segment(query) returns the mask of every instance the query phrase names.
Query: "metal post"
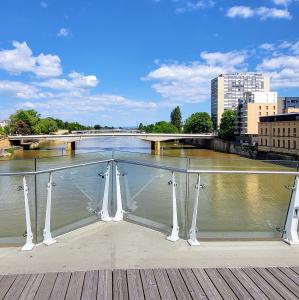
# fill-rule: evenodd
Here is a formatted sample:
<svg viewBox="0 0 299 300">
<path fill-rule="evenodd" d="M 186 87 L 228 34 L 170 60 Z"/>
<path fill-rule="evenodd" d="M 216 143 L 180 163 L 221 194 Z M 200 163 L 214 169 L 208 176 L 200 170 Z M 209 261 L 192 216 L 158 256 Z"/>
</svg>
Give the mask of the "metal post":
<svg viewBox="0 0 299 300">
<path fill-rule="evenodd" d="M 121 194 L 120 183 L 120 179 L 121 173 L 119 172 L 117 164 L 115 164 L 116 183 L 116 190 L 117 206 L 117 210 L 114 218 L 113 219 L 115 222 L 123 220 L 123 214 L 122 201 Z"/>
<path fill-rule="evenodd" d="M 179 240 L 179 232 L 178 221 L 177 210 L 176 191 L 176 187 L 177 185 L 175 181 L 175 175 L 173 171 L 172 174 L 172 180 L 168 183 L 172 185 L 172 203 L 173 223 L 171 235 L 167 236 L 167 240 L 174 242 L 178 240 Z"/>
<path fill-rule="evenodd" d="M 46 213 L 45 219 L 44 238 L 43 243 L 49 246 L 50 245 L 56 243 L 56 240 L 53 239 L 51 235 L 51 224 L 50 226 L 51 218 L 51 209 L 52 191 L 52 173 L 49 173 L 49 179 L 47 187 L 47 194 Z"/>
<path fill-rule="evenodd" d="M 197 182 L 195 186 L 196 190 L 196 193 L 194 203 L 193 213 L 192 220 L 192 224 L 190 230 L 190 237 L 188 241 L 188 243 L 192 246 L 200 245 L 199 240 L 198 242 L 196 234 L 197 232 L 196 224 L 197 220 L 198 205 L 199 197 L 199 191 L 201 187 L 200 182 L 200 176 L 198 173 Z"/>
<path fill-rule="evenodd" d="M 103 175 L 105 179 L 104 194 L 102 204 L 102 210 L 100 211 L 101 219 L 102 220 L 106 222 L 108 222 L 112 220 L 112 219 L 109 214 L 108 208 L 109 194 L 110 173 L 110 169 L 111 167 L 109 162 L 106 169 L 106 171 Z"/>
<path fill-rule="evenodd" d="M 22 248 L 23 251 L 28 251 L 32 250 L 34 246 L 33 239 L 33 235 L 31 227 L 31 223 L 29 206 L 28 199 L 28 187 L 25 176 L 23 178 L 23 189 L 24 193 L 25 209 L 26 227 L 26 242 L 24 246 Z"/>
<path fill-rule="evenodd" d="M 290 245 L 299 244 L 298 231 L 297 233 L 298 228 L 299 210 L 299 180 L 298 176 L 296 176 L 295 181 L 295 187 L 294 185 L 290 203 L 286 222 L 283 236 L 283 240 Z"/>
</svg>

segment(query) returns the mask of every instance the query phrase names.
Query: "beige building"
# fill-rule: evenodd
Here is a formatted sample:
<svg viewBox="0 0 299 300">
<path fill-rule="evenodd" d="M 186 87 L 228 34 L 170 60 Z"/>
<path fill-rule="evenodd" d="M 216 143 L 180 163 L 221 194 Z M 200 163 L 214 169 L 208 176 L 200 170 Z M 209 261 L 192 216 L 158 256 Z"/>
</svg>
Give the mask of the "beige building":
<svg viewBox="0 0 299 300">
<path fill-rule="evenodd" d="M 269 116 L 264 116 L 260 117 L 259 127 L 258 146 L 258 151 L 271 152 L 282 153 L 295 155 L 299 155 L 299 142 L 298 138 L 299 126 L 299 113 L 291 113 L 287 114 L 280 114 Z"/>
<path fill-rule="evenodd" d="M 211 114 L 213 122 L 215 128 L 219 127 L 220 123 L 221 117 L 224 111 L 228 109 L 237 109 L 239 99 L 243 99 L 244 92 L 268 92 L 270 89 L 269 78 L 264 76 L 263 74 L 255 73 L 233 73 L 231 74 L 222 74 L 215 78 L 211 82 Z"/>
<path fill-rule="evenodd" d="M 235 135 L 258 135 L 258 128 L 259 118 L 262 116 L 273 115 L 277 114 L 277 92 L 245 92 L 244 97 L 239 103 L 237 111 L 236 124 L 236 128 Z"/>
</svg>

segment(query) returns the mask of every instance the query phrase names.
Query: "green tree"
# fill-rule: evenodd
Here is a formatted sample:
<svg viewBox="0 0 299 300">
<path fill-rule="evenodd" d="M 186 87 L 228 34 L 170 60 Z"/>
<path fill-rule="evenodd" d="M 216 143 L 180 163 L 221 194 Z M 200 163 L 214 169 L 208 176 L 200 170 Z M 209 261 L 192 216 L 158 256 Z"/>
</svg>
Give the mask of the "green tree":
<svg viewBox="0 0 299 300">
<path fill-rule="evenodd" d="M 138 130 L 143 130 L 144 126 L 143 123 L 140 123 L 138 127 Z"/>
<path fill-rule="evenodd" d="M 0 127 L 0 135 L 4 135 L 5 133 L 4 128 L 2 127 Z"/>
<path fill-rule="evenodd" d="M 222 114 L 219 131 L 219 136 L 221 139 L 228 140 L 233 140 L 235 136 L 234 134 L 235 128 L 235 124 L 236 112 L 233 110 L 225 110 L 223 114 Z"/>
<path fill-rule="evenodd" d="M 32 110 L 17 110 L 16 113 L 11 115 L 10 118 L 10 122 L 12 130 L 13 133 L 17 133 L 18 130 L 21 130 L 21 126 L 24 130 L 24 132 L 29 132 L 26 134 L 30 134 L 34 132 L 34 126 L 36 126 L 40 120 L 40 116 L 38 112 L 34 110 L 30 109 Z M 27 129 L 25 131 L 24 127 L 25 128 Z M 26 126 L 23 125 L 26 124 Z"/>
<path fill-rule="evenodd" d="M 212 122 L 211 118 L 209 114 L 205 112 L 198 112 L 193 114 L 188 118 L 187 119 L 185 123 L 185 129 L 184 127 L 185 132 L 190 133 L 208 133 L 212 131 Z"/>
<path fill-rule="evenodd" d="M 98 124 L 94 126 L 95 131 L 96 130 L 100 130 L 102 128 L 100 124 L 99 126 Z"/>
<path fill-rule="evenodd" d="M 169 122 L 173 125 L 176 126 L 179 131 L 181 130 L 182 122 L 182 118 L 181 111 L 179 106 L 175 107 L 171 113 L 170 118 L 171 121 Z"/>
<path fill-rule="evenodd" d="M 154 124 L 146 125 L 148 126 L 143 126 L 143 130 L 146 132 L 151 133 L 177 133 L 178 131 L 177 127 L 170 123 L 165 121 L 161 121 Z"/>
<path fill-rule="evenodd" d="M 33 128 L 33 133 L 36 134 L 48 134 L 54 132 L 55 132 L 58 130 L 58 126 L 55 120 L 51 118 L 46 118 L 44 119 L 40 119 L 40 120 Z"/>
<path fill-rule="evenodd" d="M 29 126 L 24 121 L 20 120 L 14 123 L 13 128 L 14 133 L 21 135 L 28 135 L 32 133 L 32 132 Z"/>
</svg>

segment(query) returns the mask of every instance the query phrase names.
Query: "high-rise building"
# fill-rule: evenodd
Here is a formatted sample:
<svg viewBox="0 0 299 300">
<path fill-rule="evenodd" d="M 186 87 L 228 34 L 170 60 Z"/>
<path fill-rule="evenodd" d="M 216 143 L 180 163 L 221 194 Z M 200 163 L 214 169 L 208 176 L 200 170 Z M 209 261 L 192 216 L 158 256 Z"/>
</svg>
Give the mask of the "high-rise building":
<svg viewBox="0 0 299 300">
<path fill-rule="evenodd" d="M 245 92 L 268 92 L 270 89 L 269 78 L 259 73 L 234 73 L 230 74 L 221 74 L 215 78 L 211 82 L 211 114 L 214 126 L 216 128 L 220 125 L 220 121 L 224 110 L 237 108 L 239 99 L 242 99 Z"/>
</svg>

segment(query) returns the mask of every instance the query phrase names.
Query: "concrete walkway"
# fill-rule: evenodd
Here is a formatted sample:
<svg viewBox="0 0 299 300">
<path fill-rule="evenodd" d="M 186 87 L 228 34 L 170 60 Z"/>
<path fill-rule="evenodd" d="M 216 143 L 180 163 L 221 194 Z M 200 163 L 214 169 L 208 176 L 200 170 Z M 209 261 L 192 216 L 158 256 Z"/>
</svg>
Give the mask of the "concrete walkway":
<svg viewBox="0 0 299 300">
<path fill-rule="evenodd" d="M 166 240 L 163 234 L 144 227 L 126 222 L 114 223 L 99 222 L 64 235 L 57 238 L 57 243 L 51 246 L 39 245 L 30 252 L 23 252 L 20 247 L 0 248 L 0 274 L 19 273 L 53 272 L 104 269 L 157 268 L 197 268 L 220 267 L 258 267 L 281 266 L 299 266 L 299 246 L 290 246 L 280 241 L 232 242 L 202 242 L 201 246 L 191 247 L 183 240 L 173 243 Z"/>
</svg>

